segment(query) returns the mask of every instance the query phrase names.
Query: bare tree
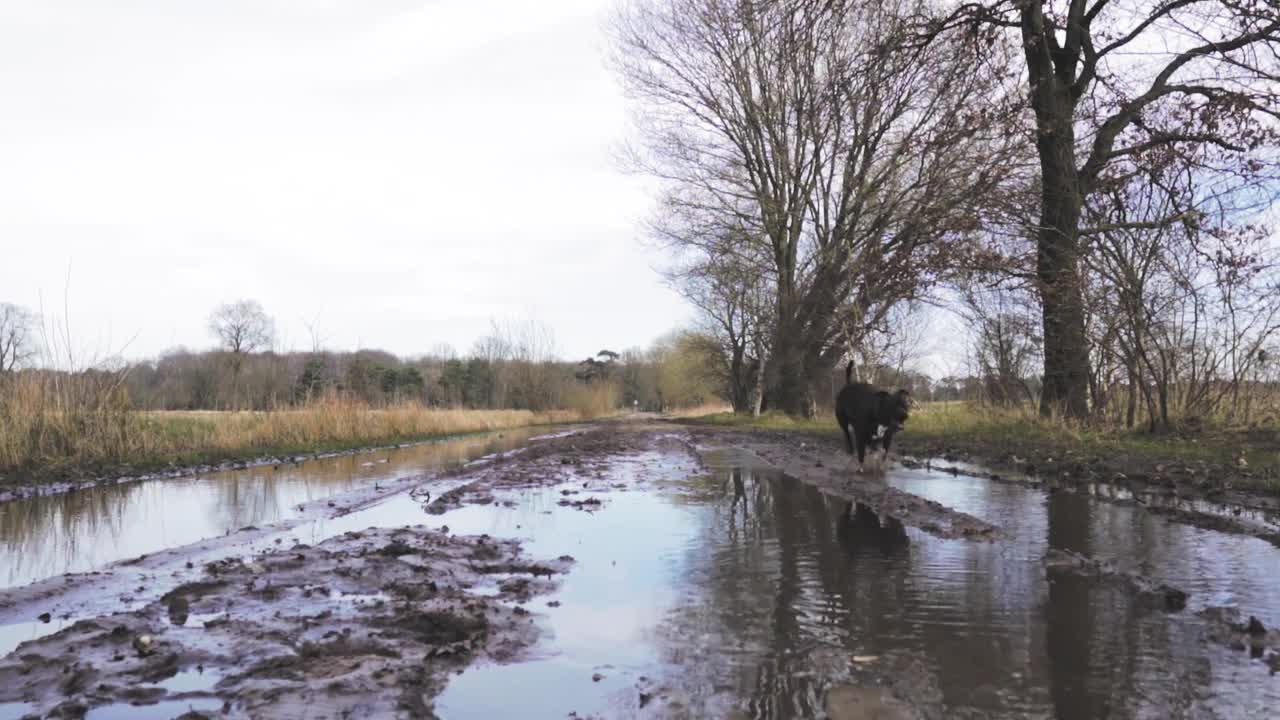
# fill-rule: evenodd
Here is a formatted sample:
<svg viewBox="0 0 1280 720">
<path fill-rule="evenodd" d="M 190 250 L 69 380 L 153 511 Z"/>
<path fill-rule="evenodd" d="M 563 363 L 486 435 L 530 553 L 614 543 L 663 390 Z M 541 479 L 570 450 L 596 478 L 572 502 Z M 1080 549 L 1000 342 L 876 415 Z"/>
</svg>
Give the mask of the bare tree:
<svg viewBox="0 0 1280 720">
<path fill-rule="evenodd" d="M 617 66 L 631 95 L 644 107 L 638 115 L 646 151 L 636 163 L 668 184 L 656 236 L 715 265 L 737 263 L 772 289 L 767 380 L 771 404 L 792 414 L 809 415 L 814 406 L 811 386 L 897 302 L 916 296 L 945 259 L 947 238 L 974 225 L 972 207 L 996 186 L 1007 139 L 994 131 L 986 108 L 974 109 L 971 98 L 991 95 L 993 79 L 962 62 L 963 44 L 936 43 L 919 52 L 903 50 L 904 15 L 916 6 L 910 2 L 822 2 L 811 0 L 745 3 L 728 0 L 652 0 L 630 4 L 616 21 Z"/>
<path fill-rule="evenodd" d="M 220 306 L 211 314 L 209 321 L 209 328 L 224 350 L 237 355 L 249 353 L 269 348 L 274 341 L 275 331 L 275 323 L 258 302 L 253 300 L 242 300 Z"/>
<path fill-rule="evenodd" d="M 28 310 L 20 306 L 8 303 L 0 303 L 0 374 L 11 373 L 31 360 L 37 353 L 33 332 L 35 323 L 35 315 Z"/>
<path fill-rule="evenodd" d="M 668 280 L 698 311 L 701 317 L 702 338 L 718 345 L 717 352 L 704 354 L 715 360 L 713 373 L 722 385 L 735 412 L 760 413 L 764 387 L 764 371 L 769 351 L 769 336 L 772 331 L 773 289 L 766 276 L 762 276 L 757 269 L 765 264 L 760 259 L 745 263 L 741 256 L 727 262 L 724 258 L 732 253 L 747 251 L 754 246 L 728 235 L 722 237 L 720 250 L 709 255 L 695 254 L 693 260 L 668 271 Z"/>
<path fill-rule="evenodd" d="M 232 394 L 232 406 L 239 407 L 240 402 L 239 386 L 246 355 L 261 350 L 269 349 L 274 340 L 275 322 L 255 300 L 241 300 L 218 307 L 210 316 L 209 328 L 218 340 L 222 348 L 231 355 L 229 361 L 233 373 Z"/>
<path fill-rule="evenodd" d="M 966 27 L 985 45 L 998 46 L 1006 29 L 1022 50 L 1040 171 L 1040 218 L 1036 232 L 1036 268 L 1043 311 L 1045 382 L 1040 412 L 1064 411 L 1068 416 L 1083 417 L 1088 413 L 1089 350 L 1085 330 L 1084 288 L 1080 269 L 1083 212 L 1088 198 L 1130 175 L 1153 156 L 1173 156 L 1178 162 L 1199 168 L 1202 182 L 1226 183 L 1263 172 L 1276 144 L 1275 119 L 1280 116 L 1280 6 L 1269 0 L 996 0 L 965 3 L 946 18 L 929 21 L 926 38 L 933 41 L 950 28 Z M 1157 220 L 1176 222 L 1177 215 Z"/>
<path fill-rule="evenodd" d="M 972 361 L 981 385 L 982 399 L 998 406 L 1017 406 L 1037 398 L 1033 385 L 1041 352 L 1041 340 L 1039 333 L 1038 305 L 1024 287 L 1008 286 L 984 287 L 971 281 L 960 286 L 960 313 L 972 330 Z"/>
</svg>

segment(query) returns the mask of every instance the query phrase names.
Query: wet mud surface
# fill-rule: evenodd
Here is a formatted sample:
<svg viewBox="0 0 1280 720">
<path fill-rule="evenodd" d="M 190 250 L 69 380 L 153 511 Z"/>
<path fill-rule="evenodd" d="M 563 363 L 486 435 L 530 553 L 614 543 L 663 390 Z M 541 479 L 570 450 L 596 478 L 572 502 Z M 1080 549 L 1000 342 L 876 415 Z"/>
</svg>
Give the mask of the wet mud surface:
<svg viewBox="0 0 1280 720">
<path fill-rule="evenodd" d="M 958 472 L 892 464 L 881 473 L 855 476 L 834 452 L 798 437 L 697 430 L 640 422 L 597 425 L 500 449 L 426 475 L 362 485 L 317 497 L 288 517 L 132 559 L 0 592 L 0 718 L 66 717 L 819 718 L 1249 718 L 1270 716 L 1280 705 L 1275 626 L 1280 624 L 1280 550 L 1262 540 L 1181 523 L 1138 503 L 991 480 L 979 468 Z"/>
<path fill-rule="evenodd" d="M 139 610 L 80 621 L 53 636 L 23 645 L 0 665 L 0 702 L 24 702 L 36 716 L 97 717 L 94 709 L 177 701 L 217 701 L 217 714 L 241 717 L 320 717 L 425 716 L 447 673 L 480 656 L 508 662 L 527 649 L 538 632 L 522 603 L 553 588 L 554 579 L 572 564 L 571 557 L 535 562 L 522 556 L 517 543 L 480 536 L 462 537 L 419 526 L 344 534 L 313 547 L 301 544 L 246 560 L 235 558 L 208 564 L 201 579 L 182 584 Z M 482 595 L 467 591 L 487 583 L 495 592 Z"/>
</svg>

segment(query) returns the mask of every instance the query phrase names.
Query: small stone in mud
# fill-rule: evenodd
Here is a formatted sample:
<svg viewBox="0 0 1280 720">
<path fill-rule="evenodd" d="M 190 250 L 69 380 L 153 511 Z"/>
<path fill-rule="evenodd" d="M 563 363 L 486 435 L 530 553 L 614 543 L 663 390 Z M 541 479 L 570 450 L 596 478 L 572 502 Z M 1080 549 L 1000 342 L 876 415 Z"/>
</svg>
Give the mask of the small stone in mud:
<svg viewBox="0 0 1280 720">
<path fill-rule="evenodd" d="M 52 618 L 51 613 L 46 612 L 39 615 L 37 619 L 43 623 L 49 623 Z"/>
<path fill-rule="evenodd" d="M 150 635 L 141 635 L 134 639 L 132 645 L 139 655 L 145 657 L 155 652 L 154 641 Z"/>
</svg>

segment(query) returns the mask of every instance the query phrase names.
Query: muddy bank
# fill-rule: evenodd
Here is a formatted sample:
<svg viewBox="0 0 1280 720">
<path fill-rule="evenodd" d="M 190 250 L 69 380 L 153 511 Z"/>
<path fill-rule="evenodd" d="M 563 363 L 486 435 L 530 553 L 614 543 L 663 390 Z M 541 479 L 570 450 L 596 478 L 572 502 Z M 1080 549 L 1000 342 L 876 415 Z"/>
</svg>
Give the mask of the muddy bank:
<svg viewBox="0 0 1280 720">
<path fill-rule="evenodd" d="M 747 452 L 790 477 L 818 488 L 825 494 L 865 506 L 878 515 L 892 517 L 906 525 L 917 527 L 939 537 L 993 540 L 1000 536 L 1000 530 L 989 522 L 887 485 L 882 470 L 857 473 L 844 450 L 827 439 L 794 433 L 757 431 L 747 432 L 694 428 L 689 431 L 696 444 L 710 448 L 723 447 L 736 448 Z M 869 458 L 868 468 L 874 467 Z"/>
<path fill-rule="evenodd" d="M 1188 595 L 1185 591 L 1153 580 L 1136 572 L 1121 570 L 1111 563 L 1067 550 L 1052 548 L 1044 557 L 1047 574 L 1050 580 L 1066 575 L 1096 579 L 1117 585 L 1138 599 L 1138 605 L 1173 612 L 1181 611 L 1186 607 Z"/>
<path fill-rule="evenodd" d="M 1232 478 L 1243 477 L 1240 470 L 1206 463 L 1166 463 L 1122 455 L 1114 457 L 1058 455 L 1049 451 L 1014 451 L 1003 445 L 960 448 L 950 444 L 912 438 L 909 427 L 897 437 L 893 459 L 908 468 L 923 468 L 1033 487 L 1050 492 L 1082 493 L 1106 502 L 1137 505 L 1176 522 L 1212 530 L 1252 536 L 1280 546 L 1280 497 L 1234 488 Z M 745 429 L 711 429 L 694 427 L 694 433 L 717 437 L 728 443 L 778 445 L 807 455 L 806 460 L 835 465 L 849 477 L 849 457 L 837 435 L 816 432 Z"/>
<path fill-rule="evenodd" d="M 482 468 L 466 473 L 467 481 L 431 500 L 425 509 L 432 514 L 442 514 L 466 505 L 488 505 L 497 502 L 494 493 L 572 483 L 575 487 L 562 490 L 562 504 L 590 511 L 604 502 L 591 493 L 634 487 L 635 481 L 654 482 L 666 477 L 683 477 L 703 470 L 688 436 L 682 433 L 673 433 L 664 428 L 636 423 L 607 425 L 529 445 L 517 454 L 499 456 Z M 664 462 L 645 477 L 637 477 L 635 472 L 619 472 L 619 462 L 631 460 L 655 460 L 661 456 Z"/>
<path fill-rule="evenodd" d="M 1186 498 L 1199 498 L 1261 510 L 1280 515 L 1280 497 L 1253 489 L 1267 482 L 1277 481 L 1269 472 L 1252 470 L 1244 466 L 1210 462 L 1169 460 L 1119 452 L 1107 456 L 1064 448 L 1047 448 L 1016 446 L 1007 441 L 984 441 L 980 440 L 946 441 L 911 437 L 909 428 L 899 436 L 898 441 L 902 454 L 922 458 L 935 458 L 982 465 L 1003 475 L 1002 480 L 1029 478 L 1039 483 L 1050 483 L 1065 487 L 1101 483 L 1118 485 L 1149 493 L 1164 493 Z"/>
<path fill-rule="evenodd" d="M 1256 617 L 1251 615 L 1246 617 L 1237 607 L 1210 607 L 1200 612 L 1200 616 L 1208 622 L 1208 634 L 1211 641 L 1218 643 L 1240 653 L 1247 653 L 1249 657 L 1266 663 L 1273 676 L 1280 672 L 1280 631 L 1268 628 Z"/>
<path fill-rule="evenodd" d="M 931 469 L 954 474 L 974 475 L 997 482 L 1024 485 L 1052 493 L 1063 492 L 1084 494 L 1106 502 L 1140 506 L 1150 512 L 1180 523 L 1223 532 L 1253 536 L 1280 547 L 1280 502 L 1270 496 L 1220 490 L 1205 492 L 1193 486 L 1150 482 L 1146 475 L 1131 476 L 1121 472 L 1111 473 L 1099 462 L 1089 471 L 1083 463 L 1072 467 L 1074 471 L 1063 471 L 1056 475 L 1038 475 L 1033 464 L 1012 467 L 1020 458 L 1013 454 L 1010 460 L 992 463 L 991 467 L 1004 467 L 1003 471 L 990 472 L 984 458 L 970 459 L 951 453 L 942 458 L 901 457 L 898 461 L 906 467 Z"/>
<path fill-rule="evenodd" d="M 555 579 L 573 563 L 570 557 L 535 561 L 523 556 L 517 542 L 480 536 L 451 536 L 447 531 L 419 526 L 344 534 L 313 547 L 301 544 L 244 560 L 237 558 L 208 564 L 201 578 L 177 587 L 139 610 L 82 621 L 54 635 L 23 644 L 0 664 L 0 703 L 24 703 L 31 714 L 77 718 L 94 707 L 181 701 L 215 711 L 219 717 L 270 717 L 430 716 L 431 701 L 449 674 L 480 656 L 503 662 L 518 659 L 538 635 L 531 613 L 521 605 L 554 587 Z"/>
</svg>

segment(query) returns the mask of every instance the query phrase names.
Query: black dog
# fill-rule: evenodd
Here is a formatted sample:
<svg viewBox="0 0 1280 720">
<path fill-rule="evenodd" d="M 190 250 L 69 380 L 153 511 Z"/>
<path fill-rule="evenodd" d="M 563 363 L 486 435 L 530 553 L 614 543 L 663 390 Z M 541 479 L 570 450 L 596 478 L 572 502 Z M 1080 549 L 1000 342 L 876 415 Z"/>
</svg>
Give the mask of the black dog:
<svg viewBox="0 0 1280 720">
<path fill-rule="evenodd" d="M 879 428 L 885 427 L 881 444 L 887 457 L 894 434 L 902 429 L 909 415 L 910 399 L 909 392 L 903 389 L 893 393 L 877 389 L 869 384 L 851 382 L 853 361 L 846 367 L 846 386 L 838 393 L 835 404 L 836 417 L 846 439 L 847 448 L 851 455 L 856 453 L 860 465 L 864 462 L 867 448 L 875 446 Z"/>
</svg>

